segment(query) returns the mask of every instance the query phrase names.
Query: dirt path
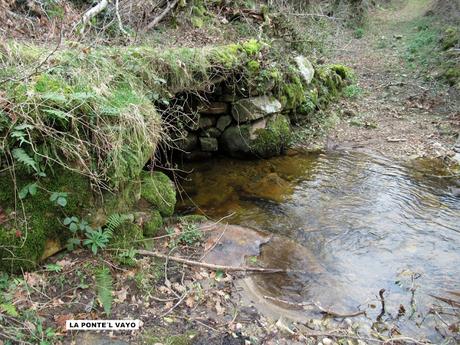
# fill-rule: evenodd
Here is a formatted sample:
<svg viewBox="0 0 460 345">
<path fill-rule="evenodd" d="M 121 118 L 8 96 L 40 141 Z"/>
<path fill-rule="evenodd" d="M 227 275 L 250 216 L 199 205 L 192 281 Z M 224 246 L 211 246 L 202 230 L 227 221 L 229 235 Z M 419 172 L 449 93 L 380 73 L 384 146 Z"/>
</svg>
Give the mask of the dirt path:
<svg viewBox="0 0 460 345">
<path fill-rule="evenodd" d="M 459 127 L 460 116 L 458 91 L 448 88 L 437 81 L 433 71 L 425 69 L 415 61 L 410 61 L 409 53 L 416 41 L 417 27 L 426 21 L 425 13 L 430 7 L 432 0 L 409 0 L 397 2 L 389 8 L 377 10 L 371 14 L 369 22 L 362 32 L 342 33 L 335 38 L 336 49 L 330 58 L 331 62 L 339 62 L 352 67 L 356 72 L 358 79 L 357 97 L 344 100 L 333 110 L 341 113 L 341 121 L 328 137 L 327 146 L 363 149 L 392 157 L 409 158 L 422 156 L 441 157 L 452 155 L 452 147 L 455 142 Z M 363 34 L 363 38 L 356 38 L 359 34 Z"/>
</svg>

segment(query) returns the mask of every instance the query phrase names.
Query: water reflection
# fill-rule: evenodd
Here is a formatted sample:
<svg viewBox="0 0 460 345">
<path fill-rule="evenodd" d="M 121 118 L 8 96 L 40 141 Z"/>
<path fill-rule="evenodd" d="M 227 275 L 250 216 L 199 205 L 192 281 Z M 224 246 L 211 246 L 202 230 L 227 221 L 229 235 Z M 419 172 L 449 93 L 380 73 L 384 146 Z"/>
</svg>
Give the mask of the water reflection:
<svg viewBox="0 0 460 345">
<path fill-rule="evenodd" d="M 381 288 L 386 288 L 388 310 L 396 314 L 400 304 L 408 303 L 411 297 L 407 287 L 414 272 L 422 275 L 417 280 L 417 311 L 425 312 L 433 300 L 427 294 L 441 294 L 446 290 L 460 290 L 460 199 L 450 193 L 451 180 L 432 177 L 444 173 L 432 162 L 420 161 L 410 166 L 363 154 L 300 154 L 259 161 L 216 160 L 194 166 L 195 172 L 189 176 L 191 181 L 183 186 L 201 210 L 214 219 L 235 212 L 229 222 L 267 230 L 287 237 L 304 246 L 324 270 L 323 274 L 279 278 L 259 276 L 259 286 L 267 293 L 295 301 L 312 299 L 324 305 L 344 310 L 375 298 Z M 299 264 L 292 251 L 282 252 L 269 246 L 264 249 L 265 257 L 293 267 Z M 416 331 L 415 319 L 403 325 L 409 331 Z M 191 202 L 185 200 L 182 204 L 183 208 Z M 373 318 L 380 312 L 376 309 Z"/>
</svg>

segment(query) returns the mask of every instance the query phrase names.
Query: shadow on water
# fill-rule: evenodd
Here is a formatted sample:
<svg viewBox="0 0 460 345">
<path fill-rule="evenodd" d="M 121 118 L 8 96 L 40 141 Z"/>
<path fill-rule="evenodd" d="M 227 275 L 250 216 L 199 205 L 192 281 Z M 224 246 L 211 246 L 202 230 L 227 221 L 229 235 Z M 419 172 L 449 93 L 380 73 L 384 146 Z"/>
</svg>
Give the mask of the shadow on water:
<svg viewBox="0 0 460 345">
<path fill-rule="evenodd" d="M 294 302 L 311 300 L 339 311 L 354 309 L 359 305 L 368 308 L 368 316 L 374 320 L 380 312 L 377 296 L 380 289 L 385 289 L 388 317 L 396 315 L 401 304 L 408 310 L 416 309 L 401 320 L 401 328 L 409 333 L 431 333 L 427 324 L 417 325 L 434 301 L 428 294 L 442 295 L 446 290 L 460 290 L 460 199 L 450 192 L 454 181 L 437 177 L 445 172 L 432 161 L 418 161 L 408 166 L 379 157 L 357 153 L 299 154 L 258 161 L 241 161 L 225 158 L 188 166 L 195 169 L 183 187 L 198 208 L 208 216 L 216 219 L 234 212 L 233 216 L 227 220 L 231 223 L 262 229 L 284 236 L 303 246 L 306 251 L 301 254 L 288 245 L 275 248 L 269 244 L 263 247 L 261 260 L 292 268 L 305 265 L 305 257 L 312 267 L 320 268 L 321 274 L 312 270 L 311 274 L 288 276 L 261 275 L 255 278 L 259 288 L 268 295 Z M 184 209 L 191 206 L 191 200 L 185 200 L 180 204 Z M 410 290 L 414 286 L 416 290 L 414 306 Z"/>
</svg>

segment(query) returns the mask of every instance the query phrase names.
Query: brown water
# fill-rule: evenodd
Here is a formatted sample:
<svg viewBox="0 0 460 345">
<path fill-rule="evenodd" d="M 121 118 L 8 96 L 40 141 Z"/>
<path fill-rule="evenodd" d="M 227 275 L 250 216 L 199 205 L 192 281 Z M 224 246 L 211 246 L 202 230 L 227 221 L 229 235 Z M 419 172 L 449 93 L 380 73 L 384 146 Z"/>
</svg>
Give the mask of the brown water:
<svg viewBox="0 0 460 345">
<path fill-rule="evenodd" d="M 357 307 L 368 310 L 368 318 L 361 318 L 370 325 L 380 312 L 380 304 L 376 297 L 380 289 L 385 289 L 387 311 L 382 320 L 391 320 L 408 334 L 424 334 L 435 339 L 434 319 L 422 319 L 435 301 L 429 294 L 445 296 L 447 290 L 460 291 L 460 199 L 451 193 L 454 181 L 426 175 L 438 175 L 444 172 L 432 161 L 419 161 L 409 165 L 359 153 L 300 154 L 266 160 L 248 161 L 218 159 L 185 167 L 193 170 L 184 186 L 186 193 L 194 201 L 185 200 L 179 209 L 201 211 L 215 219 L 233 213 L 227 222 L 266 230 L 293 240 L 278 246 L 266 245 L 262 252 L 262 259 L 269 264 L 305 270 L 305 274 L 264 275 L 255 278 L 260 289 L 268 295 L 295 302 L 314 301 L 337 312 L 355 311 Z M 406 314 L 395 320 L 400 304 L 405 306 Z M 308 254 L 295 247 L 301 244 Z M 412 302 L 411 288 L 416 288 Z"/>
</svg>

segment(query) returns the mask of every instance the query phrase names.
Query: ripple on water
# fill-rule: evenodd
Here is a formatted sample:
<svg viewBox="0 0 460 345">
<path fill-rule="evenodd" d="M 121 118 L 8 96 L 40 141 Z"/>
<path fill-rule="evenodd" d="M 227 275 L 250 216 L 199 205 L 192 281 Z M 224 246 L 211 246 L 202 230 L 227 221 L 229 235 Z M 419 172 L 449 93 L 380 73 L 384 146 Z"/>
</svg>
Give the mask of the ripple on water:
<svg viewBox="0 0 460 345">
<path fill-rule="evenodd" d="M 460 290 L 460 199 L 450 193 L 451 180 L 433 177 L 445 173 L 434 161 L 418 161 L 411 165 L 402 164 L 382 158 L 360 154 L 300 154 L 259 161 L 216 160 L 192 166 L 196 169 L 184 188 L 198 206 L 210 217 L 217 218 L 235 212 L 228 222 L 254 227 L 285 236 L 302 245 L 309 254 L 299 259 L 300 254 L 286 245 L 267 245 L 261 256 L 286 266 L 307 265 L 303 260 L 308 257 L 314 259 L 316 267 L 321 267 L 323 273 L 281 277 L 262 276 L 255 278 L 257 287 L 266 293 L 296 301 L 314 300 L 337 309 L 346 310 L 373 299 L 381 288 L 387 289 L 387 309 L 395 315 L 400 304 L 410 303 L 411 278 L 415 272 L 421 275 L 417 280 L 417 309 L 421 312 L 427 311 L 433 300 L 428 294 L 441 294 L 446 290 Z M 403 324 L 408 331 L 421 332 L 415 325 L 417 316 Z M 380 312 L 377 308 L 369 314 L 374 318 Z M 428 327 L 420 329 L 429 334 Z"/>
</svg>

